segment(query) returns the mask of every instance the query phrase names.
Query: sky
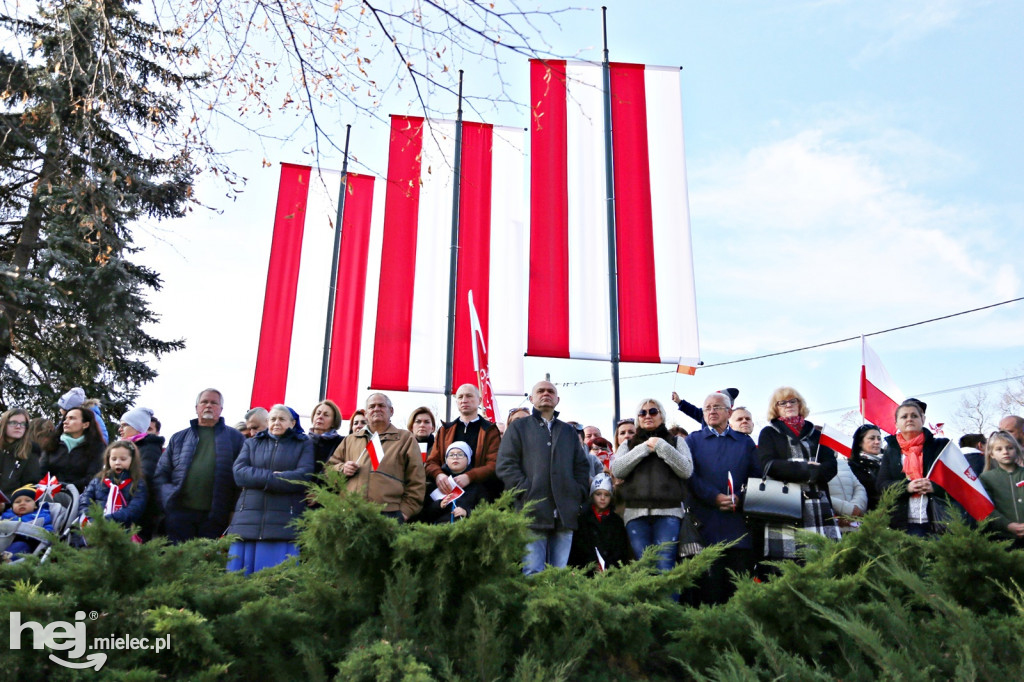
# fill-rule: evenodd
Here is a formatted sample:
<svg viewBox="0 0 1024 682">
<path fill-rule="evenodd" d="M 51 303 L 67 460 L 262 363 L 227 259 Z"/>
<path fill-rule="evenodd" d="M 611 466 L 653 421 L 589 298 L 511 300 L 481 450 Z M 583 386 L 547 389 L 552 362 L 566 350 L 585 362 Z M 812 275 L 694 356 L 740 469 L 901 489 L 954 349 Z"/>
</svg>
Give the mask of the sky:
<svg viewBox="0 0 1024 682">
<path fill-rule="evenodd" d="M 1024 6 L 1012 0 L 903 2 L 822 0 L 803 2 L 607 2 L 612 60 L 680 66 L 701 357 L 706 366 L 688 377 L 665 365 L 622 365 L 621 414 L 629 416 L 639 400 L 652 396 L 666 402 L 674 389 L 698 405 L 710 391 L 735 386 L 761 427 L 773 388 L 794 385 L 807 399 L 813 421 L 834 424 L 856 405 L 861 356 L 859 340 L 750 362 L 746 358 L 880 331 L 1020 297 L 1024 204 L 1021 199 L 1024 132 L 1019 124 L 1024 102 L 1024 45 L 1019 38 Z M 188 425 L 197 391 L 211 385 L 225 393 L 225 420 L 238 421 L 250 404 L 280 162 L 309 163 L 310 134 L 284 113 L 265 124 L 265 132 L 295 137 L 285 143 L 261 139 L 225 124 L 214 139 L 230 152 L 228 163 L 248 180 L 234 201 L 225 198 L 224 184 L 205 178 L 196 189 L 211 209 L 198 209 L 183 219 L 139 226 L 140 260 L 162 272 L 164 288 L 149 298 L 162 320 L 153 330 L 163 338 L 185 338 L 187 347 L 154 363 L 161 376 L 142 390 L 137 403 L 154 409 L 167 435 Z M 926 396 L 929 423 L 946 422 L 946 435 L 960 435 L 954 415 L 966 391 L 952 389 L 1024 375 L 1024 301 L 872 337 L 868 340 L 905 396 Z M 549 374 L 560 390 L 562 417 L 612 430 L 612 395 L 609 363 L 525 358 L 526 386 Z M 555 53 L 600 60 L 601 10 L 593 8 L 558 16 L 558 24 L 541 22 L 543 42 Z M 354 166 L 383 174 L 386 164 L 386 125 L 352 117 Z M 509 94 L 523 104 L 528 100 L 528 64 L 508 55 L 502 70 Z M 444 413 L 441 395 L 392 394 L 399 425 L 422 403 Z M 489 65 L 466 59 L 467 94 L 486 94 L 496 80 Z M 496 105 L 488 122 L 526 127 L 526 109 Z M 413 113 L 405 91 L 384 93 L 383 113 Z M 526 400 L 501 396 L 497 407 L 503 413 Z M 318 398 L 312 394 L 294 409 L 307 415 Z M 323 338 L 299 340 L 319 357 Z M 320 164 L 338 169 L 341 158 L 326 152 Z M 676 420 L 686 429 L 696 425 L 680 414 Z M 994 397 L 1004 386 L 987 386 Z"/>
</svg>

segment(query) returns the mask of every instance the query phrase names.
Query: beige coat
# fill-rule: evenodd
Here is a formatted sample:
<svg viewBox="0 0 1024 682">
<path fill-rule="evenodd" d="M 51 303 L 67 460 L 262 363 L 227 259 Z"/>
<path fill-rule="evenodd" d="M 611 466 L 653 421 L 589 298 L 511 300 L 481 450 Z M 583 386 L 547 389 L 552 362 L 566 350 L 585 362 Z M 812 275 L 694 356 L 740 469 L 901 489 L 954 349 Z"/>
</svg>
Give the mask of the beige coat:
<svg viewBox="0 0 1024 682">
<path fill-rule="evenodd" d="M 373 471 L 366 448 L 370 436 L 368 428 L 347 436 L 338 447 L 328 461 L 328 465 L 340 470 L 343 464 L 351 461 L 359 464 L 359 471 L 347 481 L 347 490 L 351 492 L 362 491 L 368 500 L 384 505 L 384 512 L 400 511 L 409 519 L 421 509 L 425 493 L 425 475 L 419 446 L 411 432 L 389 425 L 387 430 L 379 434 L 385 454 L 377 470 Z"/>
</svg>

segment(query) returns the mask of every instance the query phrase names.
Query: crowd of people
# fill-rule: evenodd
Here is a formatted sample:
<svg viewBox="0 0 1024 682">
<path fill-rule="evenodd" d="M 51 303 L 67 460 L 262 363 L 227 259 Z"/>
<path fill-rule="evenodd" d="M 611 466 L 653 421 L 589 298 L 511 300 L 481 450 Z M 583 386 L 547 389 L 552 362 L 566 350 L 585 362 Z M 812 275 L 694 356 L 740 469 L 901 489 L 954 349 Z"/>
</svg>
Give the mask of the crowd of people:
<svg viewBox="0 0 1024 682">
<path fill-rule="evenodd" d="M 99 504 L 104 516 L 119 523 L 140 543 L 162 535 L 172 542 L 233 535 L 228 569 L 251 573 L 298 555 L 293 521 L 314 506 L 306 487 L 314 476 L 330 469 L 342 475 L 347 490 L 380 505 L 382 513 L 400 523 L 456 523 L 507 489 L 519 491 L 515 504 L 528 507 L 533 540 L 524 550 L 523 573 L 529 575 L 553 566 L 595 571 L 630 562 L 655 546 L 657 569 L 668 571 L 680 560 L 713 543 L 733 542 L 686 598 L 694 603 L 723 603 L 735 589 L 730 575 L 763 572 L 762 559 L 800 559 L 798 528 L 838 541 L 859 528 L 858 518 L 878 505 L 882 491 L 899 489 L 891 526 L 923 538 L 936 533 L 963 508 L 926 475 L 948 441 L 924 428 L 926 404 L 912 398 L 899 405 L 895 415 L 897 433 L 883 438 L 880 428 L 866 423 L 855 431 L 848 458 L 824 446 L 803 396 L 790 386 L 775 390 L 767 406 L 768 423 L 755 438 L 752 411 L 734 404 L 740 392 L 733 388 L 711 393 L 699 407 L 672 393 L 674 406 L 700 425 L 692 434 L 670 423 L 664 404 L 655 396 L 640 399 L 634 416 L 617 422 L 608 441 L 598 427 L 560 419 L 558 388 L 542 380 L 529 393 L 530 408 L 514 408 L 499 425 L 483 418 L 478 387 L 463 384 L 454 395 L 458 418 L 441 425 L 428 407 L 416 408 L 404 424 L 395 424 L 393 403 L 385 393 L 372 393 L 345 425 L 338 405 L 327 399 L 313 406 L 307 429 L 294 409 L 284 405 L 252 408 L 233 428 L 223 420 L 223 394 L 206 388 L 196 397 L 196 418 L 166 442 L 152 410 L 139 406 L 121 416 L 116 439 L 109 436 L 98 404 L 77 387 L 60 397 L 58 424 L 15 407 L 0 415 L 0 489 L 4 520 L 49 527 L 39 481 L 55 479 L 80 491 L 84 524 Z M 1024 418 L 1011 414 L 992 435 L 970 434 L 960 439 L 960 447 L 995 504 L 989 531 L 1024 548 Z M 788 517 L 744 508 L 749 487 L 768 480 L 785 481 L 800 501 Z M 32 549 L 12 544 L 11 555 Z"/>
</svg>

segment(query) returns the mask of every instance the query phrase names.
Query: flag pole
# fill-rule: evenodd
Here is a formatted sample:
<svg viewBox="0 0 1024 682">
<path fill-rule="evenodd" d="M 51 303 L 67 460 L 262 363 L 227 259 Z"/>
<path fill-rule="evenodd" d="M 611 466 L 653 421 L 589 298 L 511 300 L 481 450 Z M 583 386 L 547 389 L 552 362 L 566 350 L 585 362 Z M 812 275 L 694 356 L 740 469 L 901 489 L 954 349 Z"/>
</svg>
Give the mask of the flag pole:
<svg viewBox="0 0 1024 682">
<path fill-rule="evenodd" d="M 455 132 L 454 179 L 453 188 L 450 271 L 448 311 L 448 328 L 445 385 L 446 421 L 451 421 L 451 397 L 453 384 L 455 319 L 457 295 L 457 281 L 459 218 L 461 175 L 462 117 L 462 100 L 463 70 L 459 69 L 459 76 L 457 114 Z"/>
<path fill-rule="evenodd" d="M 607 33 L 607 6 L 602 6 L 604 107 L 605 129 L 604 133 L 605 152 L 606 198 L 608 233 L 609 296 L 610 334 L 610 353 L 613 389 L 613 424 L 617 424 L 619 420 L 620 397 L 619 374 L 619 357 L 617 275 L 615 213 L 613 151 L 612 147 L 611 86 L 610 66 Z"/>
<path fill-rule="evenodd" d="M 327 381 L 330 359 L 331 341 L 336 295 L 342 227 L 347 190 L 347 168 L 351 127 L 350 123 L 346 128 L 346 133 L 335 229 L 329 290 L 320 382 L 319 401 L 326 400 Z"/>
</svg>

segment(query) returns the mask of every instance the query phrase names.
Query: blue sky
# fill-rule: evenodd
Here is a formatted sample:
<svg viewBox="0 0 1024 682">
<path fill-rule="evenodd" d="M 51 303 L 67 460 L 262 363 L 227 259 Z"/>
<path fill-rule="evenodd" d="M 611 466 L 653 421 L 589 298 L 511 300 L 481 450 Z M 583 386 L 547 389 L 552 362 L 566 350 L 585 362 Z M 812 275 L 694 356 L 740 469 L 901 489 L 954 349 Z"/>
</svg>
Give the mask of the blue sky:
<svg viewBox="0 0 1024 682">
<path fill-rule="evenodd" d="M 1024 211 L 1021 203 L 1023 135 L 1021 128 L 1024 48 L 1019 38 L 1024 6 L 1011 0 L 987 2 L 609 2 L 609 36 L 612 60 L 680 66 L 702 358 L 708 365 L 894 327 L 1020 296 Z M 198 211 L 185 220 L 141 227 L 145 260 L 163 272 L 167 288 L 151 300 L 163 317 L 160 334 L 185 337 L 189 346 L 159 363 L 160 376 L 138 401 L 155 409 L 169 432 L 184 427 L 197 389 L 213 384 L 226 392 L 225 418 L 235 422 L 249 405 L 279 161 L 309 162 L 301 153 L 308 136 L 286 145 L 262 143 L 223 125 L 224 148 L 238 149 L 230 163 L 250 180 L 238 202 L 223 201 L 223 186 L 208 180 L 199 192 L 222 212 Z M 872 338 L 871 344 L 905 394 L 924 394 L 1024 373 L 1024 302 Z M 667 373 L 640 379 L 627 377 L 672 370 L 663 366 L 623 366 L 622 411 L 627 415 L 642 396 L 667 399 L 673 388 L 697 403 L 711 390 L 734 385 L 762 423 L 772 388 L 793 384 L 817 413 L 856 405 L 860 344 L 851 342 L 823 349 L 698 371 L 694 378 Z M 531 359 L 526 360 L 527 383 L 549 371 L 561 385 L 563 416 L 606 427 L 612 418 L 608 364 Z M 544 39 L 555 53 L 600 59 L 600 9 L 560 16 L 561 30 L 543 21 Z M 352 149 L 361 164 L 382 172 L 386 165 L 386 130 L 358 120 Z M 527 64 L 510 58 L 502 69 L 515 99 L 527 101 Z M 928 399 L 930 422 L 951 422 L 960 395 L 950 393 Z M 495 81 L 485 66 L 467 62 L 467 92 L 484 94 Z M 395 395 L 400 421 L 419 403 L 444 408 L 441 396 Z M 525 110 L 506 107 L 488 113 L 494 123 L 526 126 Z M 382 113 L 407 113 L 408 90 L 385 96 Z M 271 118 L 270 130 L 292 131 L 294 116 Z M 515 401 L 501 397 L 498 408 L 507 410 Z M 324 166 L 339 167 L 340 159 L 327 157 Z M 834 422 L 838 412 L 816 420 Z"/>
</svg>

